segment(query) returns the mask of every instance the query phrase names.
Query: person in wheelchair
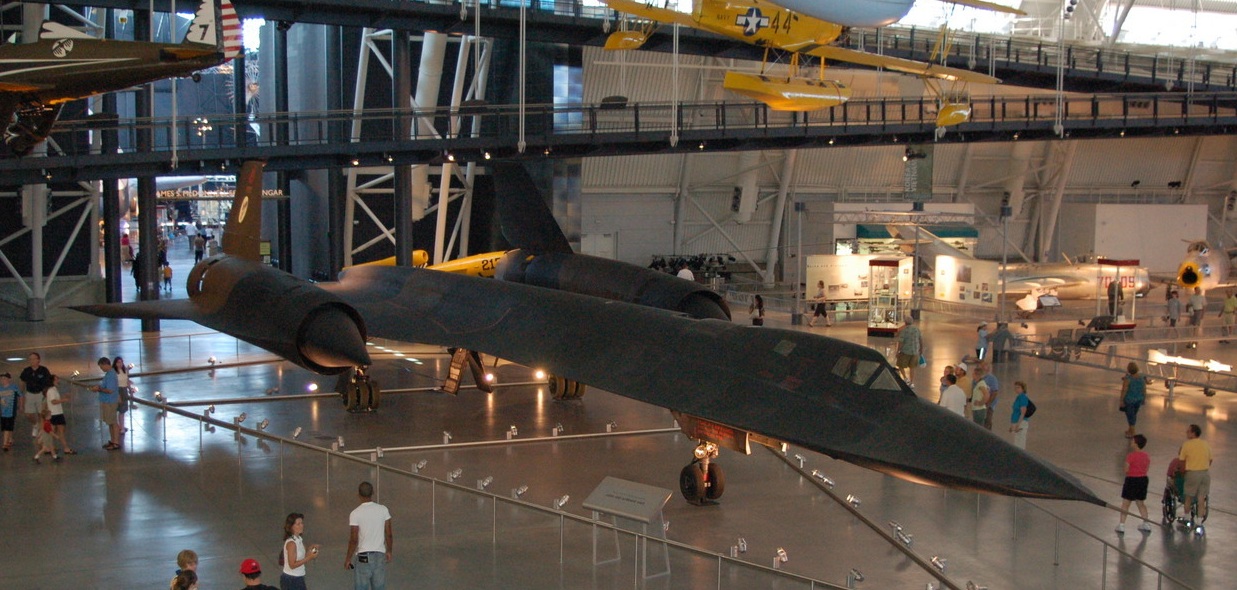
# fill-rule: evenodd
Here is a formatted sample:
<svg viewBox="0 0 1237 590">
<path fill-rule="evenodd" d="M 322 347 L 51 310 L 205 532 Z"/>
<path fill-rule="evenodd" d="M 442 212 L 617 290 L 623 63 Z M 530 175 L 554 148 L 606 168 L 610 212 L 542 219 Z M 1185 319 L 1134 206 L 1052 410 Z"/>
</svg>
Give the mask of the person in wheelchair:
<svg viewBox="0 0 1237 590">
<path fill-rule="evenodd" d="M 1173 458 L 1169 463 L 1166 473 L 1166 481 L 1163 493 L 1163 521 L 1167 526 L 1177 522 L 1177 508 L 1182 502 L 1184 495 L 1183 489 L 1184 483 L 1184 473 L 1183 462 L 1178 458 Z"/>
</svg>

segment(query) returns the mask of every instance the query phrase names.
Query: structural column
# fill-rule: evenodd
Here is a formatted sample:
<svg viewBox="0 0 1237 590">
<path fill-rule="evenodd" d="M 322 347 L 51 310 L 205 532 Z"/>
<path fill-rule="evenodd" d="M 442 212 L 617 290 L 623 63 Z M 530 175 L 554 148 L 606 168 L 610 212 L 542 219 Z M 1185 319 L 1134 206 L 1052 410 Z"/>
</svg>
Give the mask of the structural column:
<svg viewBox="0 0 1237 590">
<path fill-rule="evenodd" d="M 347 198 L 346 193 L 346 184 L 340 174 L 330 173 L 328 177 L 329 229 L 330 274 L 332 279 L 344 264 L 344 255 L 345 243 L 344 221 Z M 326 33 L 327 45 L 327 62 L 326 75 L 328 92 L 327 97 L 329 110 L 343 110 L 343 71 L 342 28 L 338 26 L 329 26 Z M 335 121 L 328 125 L 328 140 L 333 143 L 343 143 L 348 141 L 344 122 Z"/>
<path fill-rule="evenodd" d="M 288 171 L 279 171 L 277 175 L 277 187 L 283 197 L 277 203 L 278 250 L 279 268 L 289 273 L 293 272 L 292 265 L 290 193 L 290 179 Z M 276 24 L 275 45 L 275 111 L 285 115 L 289 110 L 288 49 L 287 32 L 293 23 L 286 21 L 281 21 Z M 276 128 L 276 144 L 281 145 L 288 145 L 289 139 L 288 121 L 285 117 Z"/>
<path fill-rule="evenodd" d="M 157 272 L 158 253 L 157 236 L 158 228 L 155 178 L 147 176 L 139 178 L 137 191 L 139 214 L 139 260 L 133 264 L 141 266 L 134 270 L 139 274 L 140 300 L 153 300 L 159 297 Z M 148 84 L 139 88 L 135 95 L 135 117 L 146 118 L 153 116 L 153 86 Z M 134 34 L 136 39 L 150 39 L 152 13 L 144 10 L 134 10 Z M 150 152 L 153 147 L 153 130 L 148 127 L 136 130 L 137 152 Z M 141 319 L 141 330 L 145 332 L 156 332 L 160 330 L 159 319 Z"/>
<path fill-rule="evenodd" d="M 104 239 L 104 267 L 106 302 L 113 303 L 122 302 L 122 270 L 120 246 L 120 221 L 121 215 L 117 179 L 102 180 L 102 204 Z M 113 126 L 102 130 L 101 148 L 102 154 L 115 154 L 118 150 L 118 132 Z M 103 112 L 115 117 L 117 100 L 114 93 L 109 93 L 103 96 Z"/>
<path fill-rule="evenodd" d="M 106 301 L 110 303 L 121 302 L 123 298 L 122 291 L 122 268 L 120 246 L 120 219 L 122 215 L 117 180 L 103 180 L 101 193 L 104 239 L 104 276 Z M 119 144 L 118 131 L 114 126 L 109 126 L 101 132 L 101 153 L 106 154 L 117 154 Z M 104 116 L 117 117 L 118 109 L 117 93 L 107 93 L 101 96 L 101 111 Z M 111 39 L 115 37 L 113 10 L 108 8 L 105 12 L 104 38 Z"/>
<path fill-rule="evenodd" d="M 406 163 L 395 163 L 394 170 L 395 253 L 397 266 L 412 266 L 413 232 L 414 216 L 424 211 L 424 200 L 420 205 L 414 204 L 415 178 L 421 177 L 421 187 L 429 187 L 424 165 L 418 167 L 422 174 L 414 174 L 414 169 Z M 392 35 L 393 104 L 400 114 L 396 120 L 396 137 L 403 142 L 412 136 L 412 93 L 410 35 L 407 31 L 393 31 Z"/>
<path fill-rule="evenodd" d="M 49 189 L 46 184 L 24 185 L 21 192 L 27 213 L 25 220 L 31 231 L 31 293 L 27 300 L 27 321 L 43 321 L 45 317 L 46 296 L 43 272 L 44 268 L 43 255 L 44 244 L 43 235 L 49 196 Z M 47 14 L 47 6 L 38 4 L 25 4 L 22 8 L 23 30 L 22 34 L 24 43 L 32 43 L 38 40 L 40 27 Z M 29 157 L 46 157 L 46 143 L 41 143 Z"/>
</svg>

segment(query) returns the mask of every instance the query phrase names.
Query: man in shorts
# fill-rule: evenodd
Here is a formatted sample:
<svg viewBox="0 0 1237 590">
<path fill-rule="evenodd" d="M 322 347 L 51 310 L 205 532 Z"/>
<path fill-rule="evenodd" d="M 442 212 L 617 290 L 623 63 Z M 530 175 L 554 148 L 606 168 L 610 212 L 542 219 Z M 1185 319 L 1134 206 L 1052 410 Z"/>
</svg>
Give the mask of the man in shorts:
<svg viewBox="0 0 1237 590">
<path fill-rule="evenodd" d="M 23 370 L 18 378 L 23 382 L 25 393 L 23 397 L 25 415 L 32 428 L 31 433 L 32 438 L 37 437 L 41 423 L 41 413 L 45 406 L 44 393 L 45 389 L 51 386 L 51 374 L 47 367 L 41 366 L 41 355 L 36 352 L 31 352 L 28 358 L 30 365 Z"/>
<path fill-rule="evenodd" d="M 918 365 L 918 361 L 922 353 L 922 337 L 920 331 L 914 324 L 914 319 L 908 314 L 905 318 L 905 325 L 898 330 L 896 337 L 898 344 L 898 350 L 896 358 L 896 367 L 908 385 L 913 385 L 915 370 Z"/>
<path fill-rule="evenodd" d="M 1206 519 L 1207 513 L 1207 498 L 1209 494 L 1210 479 L 1209 468 L 1212 462 L 1212 457 L 1209 445 L 1201 439 L 1201 428 L 1196 424 L 1190 424 L 1187 430 L 1187 440 L 1182 444 L 1179 454 L 1179 458 L 1184 464 L 1185 471 L 1184 490 L 1185 499 L 1184 506 L 1186 515 L 1193 514 L 1192 507 L 1197 506 L 1198 523 L 1191 522 L 1187 525 L 1192 527 Z"/>
<path fill-rule="evenodd" d="M 1223 302 L 1223 306 L 1219 315 L 1222 321 L 1224 339 L 1220 340 L 1220 343 L 1229 343 L 1228 338 L 1232 336 L 1233 328 L 1234 324 L 1237 323 L 1237 293 L 1229 289 Z"/>
<path fill-rule="evenodd" d="M 98 359 L 98 366 L 105 374 L 100 384 L 90 388 L 99 394 L 100 419 L 109 427 L 110 441 L 102 446 L 107 450 L 116 450 L 120 448 L 120 425 L 117 419 L 117 408 L 119 400 L 119 388 L 117 375 L 109 358 L 102 357 Z"/>
</svg>

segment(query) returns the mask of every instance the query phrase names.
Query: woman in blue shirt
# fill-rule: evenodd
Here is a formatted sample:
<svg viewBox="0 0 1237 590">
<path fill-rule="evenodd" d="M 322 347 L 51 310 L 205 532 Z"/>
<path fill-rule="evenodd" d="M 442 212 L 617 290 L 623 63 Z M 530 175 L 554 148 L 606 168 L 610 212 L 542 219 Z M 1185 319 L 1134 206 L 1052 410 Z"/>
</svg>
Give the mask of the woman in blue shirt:
<svg viewBox="0 0 1237 590">
<path fill-rule="evenodd" d="M 3 451 L 7 452 L 11 449 L 13 442 L 13 433 L 15 426 L 15 417 L 20 395 L 20 389 L 11 383 L 11 373 L 5 372 L 0 374 L 0 429 L 3 433 Z"/>
<path fill-rule="evenodd" d="M 1146 377 L 1139 374 L 1140 370 L 1135 361 L 1127 364 L 1127 375 L 1123 376 L 1121 392 L 1121 404 L 1120 408 L 1126 415 L 1128 426 L 1125 436 L 1131 439 L 1136 433 L 1135 427 L 1138 413 L 1145 400 L 1146 384 Z"/>
<path fill-rule="evenodd" d="M 1026 384 L 1020 380 L 1014 383 L 1014 389 L 1016 396 L 1012 407 L 1010 431 L 1015 433 L 1014 444 L 1019 448 L 1025 450 L 1026 446 L 1027 433 L 1029 426 L 1029 418 L 1025 415 L 1030 402 L 1026 392 Z"/>
</svg>

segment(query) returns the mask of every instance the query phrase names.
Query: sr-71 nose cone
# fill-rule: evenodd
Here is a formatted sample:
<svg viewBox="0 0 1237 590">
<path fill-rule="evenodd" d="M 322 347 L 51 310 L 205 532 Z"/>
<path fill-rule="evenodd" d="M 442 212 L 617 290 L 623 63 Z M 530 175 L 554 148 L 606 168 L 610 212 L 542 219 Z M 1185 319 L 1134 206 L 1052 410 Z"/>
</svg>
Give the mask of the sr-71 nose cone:
<svg viewBox="0 0 1237 590">
<path fill-rule="evenodd" d="M 352 317 L 341 309 L 333 306 L 324 306 L 316 309 L 306 320 L 299 343 L 301 353 L 307 360 L 320 366 L 330 368 L 368 366 L 371 362 L 366 346 L 365 340 Z"/>
<path fill-rule="evenodd" d="M 842 448 L 830 454 L 837 458 L 915 482 L 942 485 L 953 488 L 1035 498 L 1077 500 L 1104 506 L 1105 502 L 1097 497 L 1075 477 L 1023 450 L 1012 445 L 985 429 L 935 404 L 916 398 L 890 409 L 867 435 L 854 441 L 857 453 Z"/>
</svg>

